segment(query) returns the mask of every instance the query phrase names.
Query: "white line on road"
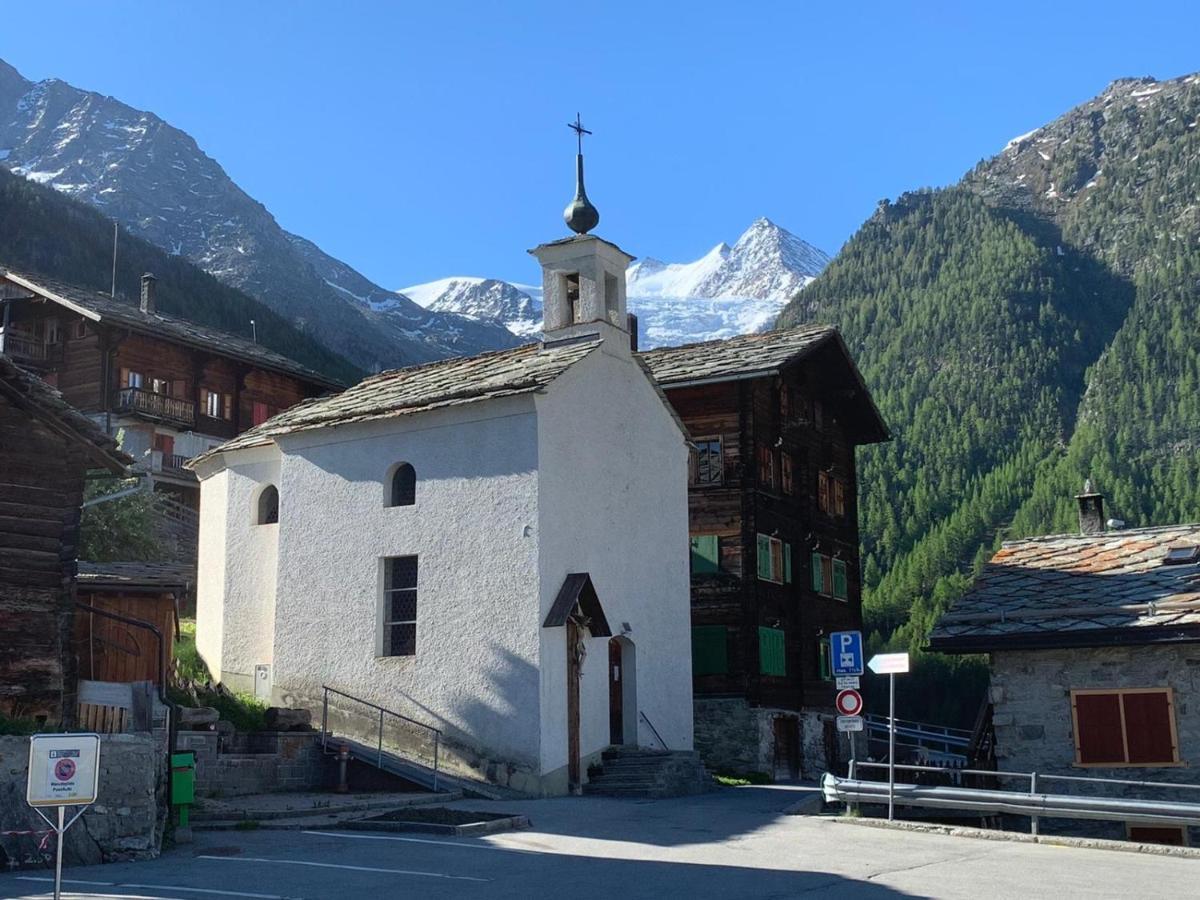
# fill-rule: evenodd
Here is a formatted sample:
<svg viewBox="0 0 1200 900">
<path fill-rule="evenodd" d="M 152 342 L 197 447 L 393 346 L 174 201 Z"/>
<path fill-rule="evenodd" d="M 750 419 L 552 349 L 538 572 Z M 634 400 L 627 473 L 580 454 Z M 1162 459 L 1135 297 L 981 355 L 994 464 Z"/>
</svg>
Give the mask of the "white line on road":
<svg viewBox="0 0 1200 900">
<path fill-rule="evenodd" d="M 166 885 L 62 879 L 62 884 L 68 884 L 122 888 L 145 890 L 174 891 L 240 897 L 257 898 L 257 900 L 288 900 L 281 895 L 277 895 L 212 889 L 184 887 L 175 885 Z M 53 883 L 53 878 L 29 876 L 14 876 L 19 880 Z"/>
<path fill-rule="evenodd" d="M 371 867 L 340 864 L 323 863 L 301 860 L 246 857 L 233 857 L 198 855 L 194 858 L 230 862 L 248 862 L 295 865 L 355 871 L 405 875 L 487 883 L 490 879 L 475 877 L 423 871 Z"/>
</svg>

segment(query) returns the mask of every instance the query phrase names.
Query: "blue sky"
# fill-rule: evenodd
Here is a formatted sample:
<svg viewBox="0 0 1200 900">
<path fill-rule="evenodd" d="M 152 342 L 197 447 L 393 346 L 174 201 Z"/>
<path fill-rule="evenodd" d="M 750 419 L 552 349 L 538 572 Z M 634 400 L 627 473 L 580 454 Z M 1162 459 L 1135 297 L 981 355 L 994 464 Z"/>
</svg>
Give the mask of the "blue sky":
<svg viewBox="0 0 1200 900">
<path fill-rule="evenodd" d="M 598 232 L 636 255 L 683 261 L 735 237 L 760 214 L 834 253 L 882 199 L 917 187 L 950 183 L 1013 136 L 1044 123 L 1123 76 L 1174 77 L 1200 68 L 1200 5 L 1039 2 L 674 3 L 364 2 L 43 3 L 7 6 L 0 55 L 30 78 L 57 77 L 153 111 L 187 132 L 287 228 L 310 238 L 388 288 L 461 273 L 530 281 L 537 272 L 524 250 L 565 233 L 560 213 L 572 195 L 574 138 L 564 125 L 578 109 L 595 136 L 586 143 L 589 194 L 602 213 Z"/>
</svg>

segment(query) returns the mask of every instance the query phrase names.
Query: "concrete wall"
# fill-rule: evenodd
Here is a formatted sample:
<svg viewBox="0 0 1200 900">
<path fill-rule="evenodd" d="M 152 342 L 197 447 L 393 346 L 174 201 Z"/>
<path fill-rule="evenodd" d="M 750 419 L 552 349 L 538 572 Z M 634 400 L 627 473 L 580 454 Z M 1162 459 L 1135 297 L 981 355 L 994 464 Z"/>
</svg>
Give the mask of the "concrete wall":
<svg viewBox="0 0 1200 900">
<path fill-rule="evenodd" d="M 614 635 L 628 622 L 636 655 L 637 702 L 672 750 L 693 748 L 686 440 L 646 375 L 629 357 L 628 350 L 607 341 L 600 350 L 574 366 L 538 398 L 540 481 L 538 532 L 541 540 L 539 625 L 549 611 L 567 573 L 589 572 Z M 541 629 L 542 773 L 553 782 L 547 789 L 564 788 L 567 759 L 565 628 Z M 609 744 L 607 638 L 591 638 L 581 678 L 581 754 L 585 763 Z M 657 744 L 643 724 L 637 743 L 651 747 Z"/>
<path fill-rule="evenodd" d="M 1161 646 L 1010 651 L 992 653 L 991 688 L 999 768 L 1011 771 L 1069 774 L 1078 776 L 1200 784 L 1200 705 L 1195 701 L 1200 684 L 1200 643 Z M 1182 767 L 1149 767 L 1077 768 L 1074 764 L 1074 741 L 1070 693 L 1071 689 L 1152 688 L 1172 687 Z M 1082 785 L 1072 788 L 1072 792 L 1100 792 L 1112 796 L 1137 796 L 1171 799 L 1169 792 L 1149 793 L 1149 789 L 1125 788 L 1111 785 L 1093 788 Z M 1124 838 L 1124 826 L 1101 823 L 1085 825 L 1086 832 Z M 1174 798 L 1195 801 L 1190 792 L 1179 792 Z M 1062 789 L 1045 783 L 1042 790 Z"/>
<path fill-rule="evenodd" d="M 98 799 L 68 832 L 64 850 L 64 861 L 70 865 L 153 858 L 158 855 L 165 823 L 163 799 L 166 783 L 166 757 L 162 742 L 147 734 L 102 735 Z M 25 802 L 29 745 L 29 737 L 0 737 L 0 832 L 45 830 L 45 823 Z M 38 851 L 39 836 L 13 834 L 0 836 L 0 872 L 7 866 L 35 866 L 52 863 L 55 844 L 52 836 L 45 851 Z"/>
<path fill-rule="evenodd" d="M 295 436 L 284 441 L 274 679 L 277 698 L 289 705 L 310 706 L 319 715 L 322 682 L 446 730 L 450 739 L 488 748 L 491 754 L 533 767 L 537 759 L 538 710 L 536 593 L 537 523 L 537 434 L 532 399 L 514 398 Z M 378 656 L 383 586 L 382 558 L 414 554 L 419 557 L 416 656 Z M 386 475 L 399 462 L 409 462 L 416 471 L 416 505 L 385 507 Z"/>
</svg>

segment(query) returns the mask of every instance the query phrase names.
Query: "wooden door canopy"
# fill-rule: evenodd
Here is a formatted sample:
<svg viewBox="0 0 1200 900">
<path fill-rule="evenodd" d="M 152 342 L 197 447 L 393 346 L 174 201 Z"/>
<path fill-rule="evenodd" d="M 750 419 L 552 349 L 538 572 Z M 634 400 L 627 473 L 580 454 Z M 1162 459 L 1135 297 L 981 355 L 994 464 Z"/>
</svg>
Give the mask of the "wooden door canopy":
<svg viewBox="0 0 1200 900">
<path fill-rule="evenodd" d="M 560 627 L 566 625 L 570 617 L 577 611 L 588 620 L 587 628 L 592 637 L 611 637 L 612 633 L 606 618 L 596 591 L 588 573 L 572 573 L 566 577 L 553 605 L 544 622 L 542 627 Z"/>
</svg>

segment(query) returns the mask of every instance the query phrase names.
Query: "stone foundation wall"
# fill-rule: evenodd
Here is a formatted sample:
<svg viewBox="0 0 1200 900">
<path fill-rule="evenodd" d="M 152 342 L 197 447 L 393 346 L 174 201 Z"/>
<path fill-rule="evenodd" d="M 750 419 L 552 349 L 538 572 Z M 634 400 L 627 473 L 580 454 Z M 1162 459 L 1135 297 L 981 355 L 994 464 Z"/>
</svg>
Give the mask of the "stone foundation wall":
<svg viewBox="0 0 1200 900">
<path fill-rule="evenodd" d="M 315 790 L 326 786 L 329 770 L 317 732 L 269 732 L 231 735 L 223 740 L 216 731 L 180 731 L 177 736 L 177 751 L 193 751 L 196 759 L 196 797 L 230 797 L 261 793 Z"/>
<path fill-rule="evenodd" d="M 775 772 L 775 720 L 780 717 L 796 720 L 799 733 L 800 776 L 815 781 L 826 769 L 825 721 L 832 715 L 815 710 L 788 710 L 764 707 L 751 707 L 744 698 L 721 698 L 695 697 L 694 702 L 695 747 L 709 770 L 742 773 L 759 772 L 780 780 L 788 775 L 783 771 Z"/>
<path fill-rule="evenodd" d="M 1091 648 L 995 652 L 992 657 L 990 690 L 994 711 L 998 765 L 1003 770 L 1120 779 L 1200 784 L 1200 645 L 1177 644 L 1140 647 Z M 1155 688 L 1172 687 L 1180 766 L 1091 768 L 1076 768 L 1070 691 L 1082 689 Z M 1039 784 L 1040 791 L 1098 794 L 1200 802 L 1200 791 L 1177 791 L 1109 785 L 1067 785 L 1050 782 Z M 1042 820 L 1042 830 L 1125 839 L 1125 825 L 1117 823 Z"/>
<path fill-rule="evenodd" d="M 64 853 L 65 864 L 77 865 L 157 857 L 165 825 L 166 745 L 149 734 L 117 734 L 101 736 L 98 799 L 67 832 Z M 0 831 L 46 831 L 46 824 L 25 802 L 29 748 L 29 737 L 0 737 Z M 44 849 L 37 848 L 41 835 L 0 835 L 0 868 L 52 864 L 56 845 L 52 834 Z M 46 809 L 47 815 L 56 816 L 54 809 Z"/>
</svg>

